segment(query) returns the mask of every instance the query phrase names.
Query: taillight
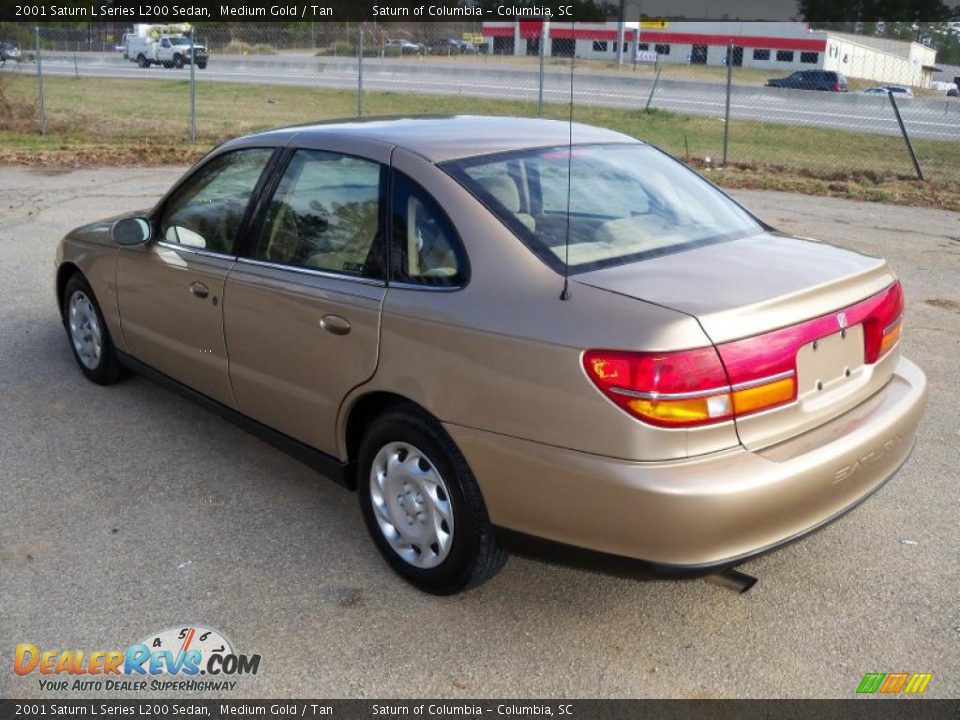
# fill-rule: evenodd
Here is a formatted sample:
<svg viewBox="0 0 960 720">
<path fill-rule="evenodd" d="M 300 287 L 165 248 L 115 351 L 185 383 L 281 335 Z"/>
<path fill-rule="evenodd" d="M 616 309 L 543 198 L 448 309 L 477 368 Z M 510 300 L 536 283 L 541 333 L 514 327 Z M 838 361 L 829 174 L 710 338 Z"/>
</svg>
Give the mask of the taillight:
<svg viewBox="0 0 960 720">
<path fill-rule="evenodd" d="M 865 340 L 865 362 L 869 364 L 876 362 L 894 347 L 900 336 L 902 325 L 902 319 L 904 308 L 904 299 L 900 283 L 896 282 L 878 297 L 878 302 L 867 317 L 863 320 Z"/>
<path fill-rule="evenodd" d="M 842 88 L 841 89 L 841 84 L 838 82 L 834 84 L 834 90 L 839 92 Z"/>
<path fill-rule="evenodd" d="M 651 424 L 668 427 L 692 426 L 721 421 L 793 400 L 796 393 L 793 371 L 770 377 L 753 376 L 731 385 L 716 348 L 708 347 L 684 351 L 664 353 L 640 353 L 617 351 L 591 350 L 584 354 L 583 361 L 587 374 L 605 396 L 632 415 Z"/>
<path fill-rule="evenodd" d="M 645 353 L 597 350 L 587 351 L 583 357 L 584 366 L 589 377 L 609 399 L 632 415 L 653 424 L 664 426 L 688 426 L 732 418 L 732 408 L 726 376 L 718 355 L 712 346 L 688 351 L 664 353 Z"/>
<path fill-rule="evenodd" d="M 838 312 L 816 318 L 793 326 L 716 346 L 675 352 L 651 353 L 610 350 L 589 350 L 583 354 L 583 364 L 588 376 L 607 398 L 636 418 L 655 425 L 667 427 L 686 427 L 718 422 L 792 402 L 797 398 L 796 355 L 802 346 L 857 324 L 864 324 L 864 363 L 875 363 L 897 343 L 902 325 L 903 297 L 899 281 L 880 293 Z"/>
</svg>

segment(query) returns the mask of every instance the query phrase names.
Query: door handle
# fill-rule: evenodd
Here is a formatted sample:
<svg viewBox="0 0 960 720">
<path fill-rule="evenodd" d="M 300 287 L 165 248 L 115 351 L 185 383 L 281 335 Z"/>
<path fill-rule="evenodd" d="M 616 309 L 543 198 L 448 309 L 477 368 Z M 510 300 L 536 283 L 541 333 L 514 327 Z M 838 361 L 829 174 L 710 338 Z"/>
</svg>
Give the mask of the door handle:
<svg viewBox="0 0 960 720">
<path fill-rule="evenodd" d="M 192 282 L 189 287 L 189 292 L 197 298 L 204 299 L 208 297 L 209 293 L 207 286 L 199 282 Z"/>
<path fill-rule="evenodd" d="M 337 315 L 329 314 L 322 317 L 320 324 L 321 328 L 330 333 L 336 335 L 345 335 L 349 333 L 351 329 L 350 323 L 344 318 Z"/>
</svg>

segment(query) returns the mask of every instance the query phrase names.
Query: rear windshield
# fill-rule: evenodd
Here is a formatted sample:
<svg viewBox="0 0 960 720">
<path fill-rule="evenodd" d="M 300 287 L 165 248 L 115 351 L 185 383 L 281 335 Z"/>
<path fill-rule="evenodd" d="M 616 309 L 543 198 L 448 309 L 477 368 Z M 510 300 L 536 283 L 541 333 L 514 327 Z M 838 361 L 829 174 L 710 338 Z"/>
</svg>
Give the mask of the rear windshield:
<svg viewBox="0 0 960 720">
<path fill-rule="evenodd" d="M 684 165 L 652 147 L 637 143 L 547 147 L 455 161 L 442 166 L 492 211 L 522 241 L 548 265 L 561 272 L 568 254 L 571 273 L 616 265 L 760 233 L 765 229 L 747 212 Z M 569 232 L 569 250 L 565 245 Z"/>
</svg>

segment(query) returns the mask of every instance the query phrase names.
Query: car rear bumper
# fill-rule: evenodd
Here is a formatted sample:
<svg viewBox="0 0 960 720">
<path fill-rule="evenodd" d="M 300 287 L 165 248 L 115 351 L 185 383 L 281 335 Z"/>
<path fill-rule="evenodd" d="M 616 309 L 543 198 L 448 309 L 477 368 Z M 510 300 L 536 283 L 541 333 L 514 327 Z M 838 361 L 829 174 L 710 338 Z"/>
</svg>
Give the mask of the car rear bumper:
<svg viewBox="0 0 960 720">
<path fill-rule="evenodd" d="M 667 569 L 701 571 L 730 565 L 790 542 L 842 515 L 878 489 L 905 462 L 912 449 L 926 398 L 926 379 L 919 368 L 904 357 L 889 383 L 864 403 L 832 421 L 799 436 L 757 452 L 739 448 L 681 461 L 641 463 L 587 454 L 454 425 L 445 425 L 471 466 L 483 491 L 492 523 L 508 531 L 612 555 L 646 561 Z"/>
</svg>

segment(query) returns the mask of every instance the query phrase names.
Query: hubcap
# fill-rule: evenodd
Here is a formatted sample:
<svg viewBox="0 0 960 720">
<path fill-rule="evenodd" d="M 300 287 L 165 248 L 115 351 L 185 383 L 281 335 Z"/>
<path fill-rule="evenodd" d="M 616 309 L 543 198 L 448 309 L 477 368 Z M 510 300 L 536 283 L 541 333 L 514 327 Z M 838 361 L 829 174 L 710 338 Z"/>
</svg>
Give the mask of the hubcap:
<svg viewBox="0 0 960 720">
<path fill-rule="evenodd" d="M 68 309 L 68 321 L 71 340 L 78 359 L 88 369 L 93 370 L 99 365 L 102 351 L 102 336 L 96 312 L 91 302 L 83 292 L 78 290 L 71 297 Z"/>
<path fill-rule="evenodd" d="M 448 489 L 440 473 L 426 455 L 412 445 L 400 441 L 383 446 L 375 457 L 370 472 L 370 489 L 374 516 L 383 535 L 395 552 L 410 565 L 420 568 L 434 568 L 447 557 L 452 543 L 454 528 L 453 510 Z"/>
</svg>

